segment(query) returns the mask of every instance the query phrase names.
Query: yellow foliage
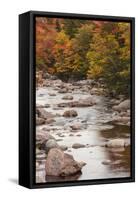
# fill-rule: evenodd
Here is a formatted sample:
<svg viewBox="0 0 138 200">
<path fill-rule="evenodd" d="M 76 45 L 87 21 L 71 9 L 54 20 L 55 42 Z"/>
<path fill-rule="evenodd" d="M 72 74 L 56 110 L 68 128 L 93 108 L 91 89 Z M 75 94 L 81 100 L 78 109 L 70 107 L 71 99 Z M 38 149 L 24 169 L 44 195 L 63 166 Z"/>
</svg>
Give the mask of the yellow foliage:
<svg viewBox="0 0 138 200">
<path fill-rule="evenodd" d="M 103 69 L 101 66 L 93 66 L 95 67 L 91 67 L 88 71 L 87 77 L 93 79 L 101 78 L 99 77 L 102 75 Z"/>
</svg>

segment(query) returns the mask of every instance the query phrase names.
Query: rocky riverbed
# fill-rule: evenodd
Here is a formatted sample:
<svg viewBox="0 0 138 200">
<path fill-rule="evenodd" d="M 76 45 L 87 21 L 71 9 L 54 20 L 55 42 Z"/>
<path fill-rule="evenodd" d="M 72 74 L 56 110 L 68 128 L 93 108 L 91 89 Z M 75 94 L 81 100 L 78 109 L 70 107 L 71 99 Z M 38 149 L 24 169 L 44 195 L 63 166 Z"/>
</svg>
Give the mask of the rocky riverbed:
<svg viewBox="0 0 138 200">
<path fill-rule="evenodd" d="M 86 80 L 70 83 L 65 83 L 58 79 L 46 77 L 43 81 L 43 84 L 39 85 L 36 91 L 36 183 L 44 182 L 48 182 L 77 180 L 100 179 L 105 178 L 126 177 L 130 176 L 130 100 L 121 95 L 115 98 L 108 97 L 102 84 L 98 85 L 94 81 Z"/>
</svg>

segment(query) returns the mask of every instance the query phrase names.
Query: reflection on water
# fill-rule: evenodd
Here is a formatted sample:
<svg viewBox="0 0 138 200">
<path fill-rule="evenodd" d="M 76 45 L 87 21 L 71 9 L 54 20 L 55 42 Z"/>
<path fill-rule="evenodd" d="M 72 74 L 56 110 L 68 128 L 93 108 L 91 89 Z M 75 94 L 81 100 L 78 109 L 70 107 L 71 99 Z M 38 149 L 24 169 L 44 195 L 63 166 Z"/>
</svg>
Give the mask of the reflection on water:
<svg viewBox="0 0 138 200">
<path fill-rule="evenodd" d="M 102 130 L 100 132 L 102 137 L 109 139 L 120 138 L 129 138 L 130 136 L 130 127 L 125 125 L 117 125 L 116 123 L 112 129 Z"/>
<path fill-rule="evenodd" d="M 130 147 L 120 148 L 108 148 L 103 145 L 109 140 L 117 138 L 122 138 L 126 140 L 130 140 L 130 127 L 122 125 L 117 125 L 109 123 L 112 113 L 108 107 L 108 99 L 104 97 L 100 96 L 93 95 L 97 102 L 95 106 L 91 107 L 79 108 L 74 108 L 78 113 L 78 117 L 74 118 L 57 117 L 55 122 L 51 127 L 49 124 L 50 134 L 53 135 L 60 145 L 63 144 L 68 146 L 68 150 L 64 152 L 73 155 L 74 159 L 78 161 L 83 161 L 87 163 L 82 169 L 82 173 L 73 176 L 61 178 L 57 177 L 46 176 L 46 180 L 45 177 L 43 177 L 46 182 L 71 181 L 74 180 L 102 179 L 107 178 L 126 177 L 130 177 Z M 54 113 L 60 114 L 62 115 L 64 111 L 71 108 L 63 108 L 55 110 L 57 104 L 63 102 L 62 98 L 64 94 L 60 94 L 53 90 L 52 87 L 47 88 L 38 90 L 36 95 L 37 99 L 37 103 L 43 105 L 47 103 L 51 105 L 50 108 L 46 108 L 47 111 Z M 70 130 L 62 127 L 64 126 L 68 127 L 70 124 L 78 122 L 83 123 L 84 127 L 83 129 L 76 132 L 72 132 L 70 135 Z M 72 93 L 74 100 L 78 100 L 80 98 L 85 98 L 89 95 L 81 92 Z M 72 146 L 75 143 L 80 143 L 85 145 L 85 148 L 73 149 Z M 48 93 L 52 92 L 56 93 L 56 96 L 49 96 Z M 47 127 L 48 129 L 48 125 L 44 125 L 38 128 Z M 51 129 L 56 128 L 56 131 Z"/>
<path fill-rule="evenodd" d="M 60 182 L 65 181 L 71 181 L 78 180 L 82 173 L 81 172 L 76 174 L 75 175 L 63 177 L 56 177 L 50 176 L 46 176 L 46 181 L 49 182 L 57 182 L 62 181 Z"/>
</svg>

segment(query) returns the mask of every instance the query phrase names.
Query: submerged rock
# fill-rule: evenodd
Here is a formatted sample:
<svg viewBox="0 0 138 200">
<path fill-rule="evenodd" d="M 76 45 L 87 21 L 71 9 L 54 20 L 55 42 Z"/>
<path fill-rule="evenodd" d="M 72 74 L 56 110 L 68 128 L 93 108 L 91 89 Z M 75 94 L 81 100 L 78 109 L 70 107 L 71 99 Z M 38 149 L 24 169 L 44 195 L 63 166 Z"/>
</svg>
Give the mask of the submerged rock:
<svg viewBox="0 0 138 200">
<path fill-rule="evenodd" d="M 80 148 L 84 148 L 86 146 L 84 144 L 76 143 L 72 145 L 72 148 L 76 149 Z"/>
<path fill-rule="evenodd" d="M 54 93 L 49 93 L 49 96 L 56 96 L 56 94 Z"/>
<path fill-rule="evenodd" d="M 111 160 L 105 160 L 101 162 L 103 163 L 101 164 L 106 165 L 110 165 L 111 164 Z"/>
<path fill-rule="evenodd" d="M 57 148 L 54 148 L 49 151 L 46 162 L 46 174 L 52 176 L 69 176 L 77 173 L 81 171 L 81 170 L 84 165 L 82 163 L 78 163 L 78 162 L 74 160 L 73 156 L 63 152 L 63 151 Z"/>
</svg>

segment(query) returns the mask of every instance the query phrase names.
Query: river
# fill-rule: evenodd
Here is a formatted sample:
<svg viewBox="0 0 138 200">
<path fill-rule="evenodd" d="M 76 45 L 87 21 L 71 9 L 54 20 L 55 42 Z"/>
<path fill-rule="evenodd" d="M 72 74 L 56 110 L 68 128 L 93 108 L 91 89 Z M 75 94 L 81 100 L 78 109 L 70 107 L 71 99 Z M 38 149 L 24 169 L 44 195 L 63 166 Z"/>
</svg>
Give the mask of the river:
<svg viewBox="0 0 138 200">
<path fill-rule="evenodd" d="M 91 107 L 73 108 L 78 112 L 78 116 L 74 118 L 66 118 L 62 116 L 63 112 L 70 109 L 68 107 L 57 109 L 57 104 L 63 102 L 68 101 L 61 98 L 69 93 L 61 94 L 51 86 L 47 87 L 38 88 L 36 92 L 36 103 L 40 105 L 50 104 L 50 108 L 45 108 L 48 112 L 60 114 L 61 116 L 58 116 L 54 119 L 57 121 L 50 125 L 45 125 L 37 126 L 37 130 L 45 127 L 50 129 L 50 134 L 53 135 L 60 145 L 63 144 L 68 146 L 68 150 L 64 151 L 74 156 L 74 160 L 87 162 L 86 164 L 82 169 L 82 173 L 77 175 L 66 178 L 52 177 L 46 176 L 45 178 L 45 173 L 40 173 L 40 176 L 43 176 L 43 182 L 70 180 L 76 180 L 101 179 L 123 177 L 130 177 L 130 147 L 124 148 L 119 148 L 115 149 L 107 148 L 104 145 L 108 140 L 116 138 L 125 138 L 126 140 L 130 138 L 130 127 L 125 125 L 117 125 L 111 123 L 110 120 L 113 113 L 110 107 L 108 98 L 100 95 L 92 95 L 97 104 Z M 73 97 L 73 101 L 81 98 L 83 99 L 90 96 L 87 92 L 83 92 L 79 90 L 74 90 L 71 94 Z M 83 129 L 78 131 L 70 132 L 69 126 L 75 123 L 83 123 Z M 72 148 L 73 143 L 80 143 L 85 145 L 85 147 L 76 149 Z M 56 96 L 51 96 L 52 92 Z"/>
</svg>

